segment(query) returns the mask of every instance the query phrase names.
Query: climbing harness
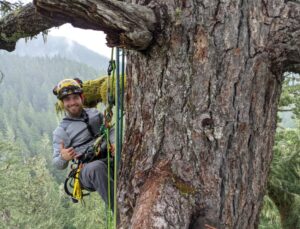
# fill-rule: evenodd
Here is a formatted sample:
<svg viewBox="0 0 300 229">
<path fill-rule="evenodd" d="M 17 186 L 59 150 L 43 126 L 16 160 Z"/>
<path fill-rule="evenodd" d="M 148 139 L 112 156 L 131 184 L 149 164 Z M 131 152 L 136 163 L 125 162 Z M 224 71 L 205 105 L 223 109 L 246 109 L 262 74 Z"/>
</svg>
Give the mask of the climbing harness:
<svg viewBox="0 0 300 229">
<path fill-rule="evenodd" d="M 83 196 L 89 195 L 89 193 L 83 193 L 83 188 L 82 188 L 80 183 L 79 178 L 80 171 L 84 163 L 87 163 L 96 160 L 99 154 L 95 154 L 94 147 L 98 147 L 94 145 L 93 145 L 93 147 L 88 147 L 84 153 L 78 157 L 76 161 L 71 165 L 71 170 L 66 179 L 64 183 L 64 189 L 67 195 L 69 195 L 74 203 L 76 203 L 83 200 Z M 68 189 L 70 188 L 74 189 L 71 191 Z"/>
<path fill-rule="evenodd" d="M 88 193 L 86 193 L 84 194 L 81 188 L 80 182 L 79 181 L 79 177 L 80 169 L 79 164 L 77 167 L 71 170 L 69 174 L 64 183 L 64 189 L 67 195 L 69 195 L 74 203 L 77 203 L 82 200 L 83 196 L 88 195 L 90 194 Z M 70 186 L 73 190 L 74 191 L 70 191 L 69 188 Z"/>
</svg>

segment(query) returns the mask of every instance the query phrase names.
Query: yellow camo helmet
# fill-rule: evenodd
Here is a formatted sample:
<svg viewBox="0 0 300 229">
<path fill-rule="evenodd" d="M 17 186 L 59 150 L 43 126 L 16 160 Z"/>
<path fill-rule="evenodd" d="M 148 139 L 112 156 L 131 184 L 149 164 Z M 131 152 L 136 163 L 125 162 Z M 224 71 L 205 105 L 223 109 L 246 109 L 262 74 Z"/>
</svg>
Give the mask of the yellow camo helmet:
<svg viewBox="0 0 300 229">
<path fill-rule="evenodd" d="M 65 79 L 61 81 L 60 81 L 57 86 L 53 89 L 53 93 L 57 96 L 57 98 L 61 100 L 68 95 L 73 94 L 82 94 L 83 92 L 83 91 L 79 82 L 73 79 Z"/>
</svg>

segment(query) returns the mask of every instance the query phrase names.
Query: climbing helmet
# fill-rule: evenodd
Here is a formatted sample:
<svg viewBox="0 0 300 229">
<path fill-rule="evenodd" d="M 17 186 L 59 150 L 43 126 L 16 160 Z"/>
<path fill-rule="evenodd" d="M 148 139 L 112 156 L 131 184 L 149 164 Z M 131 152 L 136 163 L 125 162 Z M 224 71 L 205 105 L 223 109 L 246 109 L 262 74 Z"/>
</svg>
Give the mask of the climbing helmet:
<svg viewBox="0 0 300 229">
<path fill-rule="evenodd" d="M 60 81 L 57 86 L 53 89 L 53 93 L 57 96 L 57 98 L 61 100 L 68 95 L 73 94 L 82 94 L 83 92 L 83 91 L 80 84 L 79 84 L 77 80 L 73 79 L 65 79 L 61 81 Z"/>
</svg>

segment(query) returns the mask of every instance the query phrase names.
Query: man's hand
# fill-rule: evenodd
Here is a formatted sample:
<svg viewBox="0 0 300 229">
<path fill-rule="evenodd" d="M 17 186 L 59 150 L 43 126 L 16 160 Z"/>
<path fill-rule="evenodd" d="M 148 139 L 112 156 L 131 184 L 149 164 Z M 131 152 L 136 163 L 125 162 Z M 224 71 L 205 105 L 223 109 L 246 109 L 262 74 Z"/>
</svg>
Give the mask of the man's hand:
<svg viewBox="0 0 300 229">
<path fill-rule="evenodd" d="M 69 161 L 73 159 L 76 155 L 75 151 L 73 147 L 68 148 L 64 148 L 64 144 L 65 143 L 61 142 L 60 147 L 60 152 L 61 156 L 64 160 Z"/>
</svg>

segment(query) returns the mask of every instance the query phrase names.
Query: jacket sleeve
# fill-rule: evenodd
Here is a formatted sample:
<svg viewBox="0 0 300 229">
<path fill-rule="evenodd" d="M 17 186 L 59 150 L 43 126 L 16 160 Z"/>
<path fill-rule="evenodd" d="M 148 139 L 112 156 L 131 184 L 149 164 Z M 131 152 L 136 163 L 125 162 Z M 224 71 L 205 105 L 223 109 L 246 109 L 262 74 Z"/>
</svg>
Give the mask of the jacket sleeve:
<svg viewBox="0 0 300 229">
<path fill-rule="evenodd" d="M 63 128 L 59 127 L 57 127 L 53 133 L 53 158 L 52 162 L 53 164 L 56 168 L 61 170 L 65 169 L 68 165 L 68 161 L 65 160 L 61 157 L 60 152 L 60 147 L 62 140 L 66 146 L 67 145 L 68 145 L 70 141 L 68 138 L 66 133 Z"/>
</svg>

